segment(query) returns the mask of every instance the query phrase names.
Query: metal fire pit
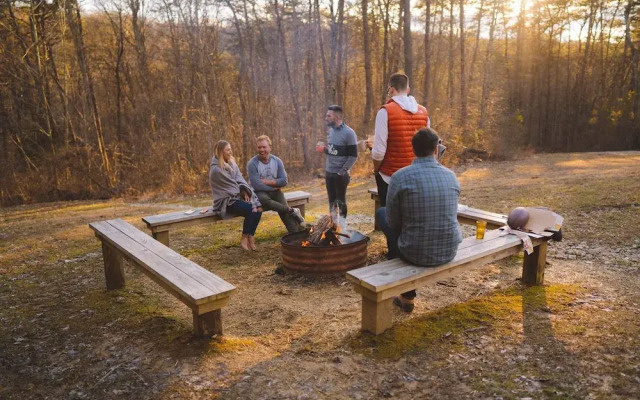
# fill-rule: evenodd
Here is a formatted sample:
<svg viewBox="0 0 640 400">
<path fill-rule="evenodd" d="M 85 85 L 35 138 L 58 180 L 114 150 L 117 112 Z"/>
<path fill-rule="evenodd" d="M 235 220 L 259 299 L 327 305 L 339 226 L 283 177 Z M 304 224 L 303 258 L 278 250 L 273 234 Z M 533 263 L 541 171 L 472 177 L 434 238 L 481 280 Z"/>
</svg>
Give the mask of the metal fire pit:
<svg viewBox="0 0 640 400">
<path fill-rule="evenodd" d="M 350 239 L 340 237 L 344 244 L 332 246 L 321 246 L 311 245 L 304 247 L 300 244 L 308 238 L 308 231 L 286 234 L 281 240 L 281 246 L 283 265 L 286 271 L 307 275 L 323 275 L 340 273 L 366 265 L 368 237 L 356 231 L 350 231 L 352 236 Z"/>
</svg>

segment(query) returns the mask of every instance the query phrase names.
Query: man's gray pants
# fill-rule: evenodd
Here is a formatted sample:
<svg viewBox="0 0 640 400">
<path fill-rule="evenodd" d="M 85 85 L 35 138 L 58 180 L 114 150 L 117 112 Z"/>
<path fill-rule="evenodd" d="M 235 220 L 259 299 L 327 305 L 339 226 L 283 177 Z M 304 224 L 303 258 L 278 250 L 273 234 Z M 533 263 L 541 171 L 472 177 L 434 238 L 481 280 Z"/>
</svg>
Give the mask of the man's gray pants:
<svg viewBox="0 0 640 400">
<path fill-rule="evenodd" d="M 276 190 L 272 191 L 257 191 L 256 193 L 264 211 L 277 211 L 286 228 L 289 233 L 298 232 L 300 229 L 300 224 L 293 214 L 289 214 L 289 208 L 283 192 L 280 190 Z"/>
</svg>

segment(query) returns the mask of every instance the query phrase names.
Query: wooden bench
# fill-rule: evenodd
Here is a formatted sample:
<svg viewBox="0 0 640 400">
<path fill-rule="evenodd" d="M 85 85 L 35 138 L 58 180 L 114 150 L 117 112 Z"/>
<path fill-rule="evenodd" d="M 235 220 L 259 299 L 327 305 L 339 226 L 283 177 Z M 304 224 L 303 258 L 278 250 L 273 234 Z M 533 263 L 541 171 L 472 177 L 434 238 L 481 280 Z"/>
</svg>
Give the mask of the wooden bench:
<svg viewBox="0 0 640 400">
<path fill-rule="evenodd" d="M 169 244 L 169 232 L 176 229 L 207 223 L 219 221 L 220 217 L 211 213 L 211 207 L 208 207 L 206 213 L 201 213 L 201 208 L 197 208 L 192 212 L 188 214 L 183 211 L 144 217 L 141 219 L 145 223 L 155 239 L 168 246 Z M 309 201 L 311 194 L 303 191 L 296 191 L 284 193 L 286 199 L 289 206 L 299 208 L 302 216 L 305 216 L 305 206 Z"/>
<path fill-rule="evenodd" d="M 459 246 L 455 258 L 449 263 L 435 267 L 418 267 L 398 258 L 346 272 L 346 278 L 353 283 L 355 291 L 362 295 L 362 329 L 378 335 L 392 326 L 393 297 L 403 293 L 472 269 L 517 253 L 523 248 L 521 239 L 500 229 L 487 231 L 483 240 L 478 240 L 474 237 L 465 238 Z M 525 254 L 523 263 L 522 282 L 529 285 L 542 285 L 544 278 L 547 242 L 552 233 L 547 231 L 542 235 L 529 234 L 535 251 L 530 255 Z"/>
<path fill-rule="evenodd" d="M 123 257 L 142 269 L 144 273 L 173 295 L 192 309 L 194 333 L 199 336 L 207 336 L 215 334 L 222 334 L 221 308 L 227 304 L 231 295 L 236 289 L 233 285 L 177 253 L 121 219 L 106 220 L 89 224 L 102 243 L 107 291 L 123 287 L 124 281 Z"/>
<path fill-rule="evenodd" d="M 498 228 L 507 224 L 507 216 L 478 209 L 469 207 L 464 205 L 458 205 L 458 221 L 461 223 L 475 225 L 477 220 L 483 220 L 487 221 L 487 229 L 493 229 Z M 377 188 L 367 190 L 371 197 L 375 201 L 374 210 L 374 216 L 376 211 L 380 206 L 380 201 Z M 378 221 L 376 219 L 374 230 L 380 230 Z"/>
</svg>

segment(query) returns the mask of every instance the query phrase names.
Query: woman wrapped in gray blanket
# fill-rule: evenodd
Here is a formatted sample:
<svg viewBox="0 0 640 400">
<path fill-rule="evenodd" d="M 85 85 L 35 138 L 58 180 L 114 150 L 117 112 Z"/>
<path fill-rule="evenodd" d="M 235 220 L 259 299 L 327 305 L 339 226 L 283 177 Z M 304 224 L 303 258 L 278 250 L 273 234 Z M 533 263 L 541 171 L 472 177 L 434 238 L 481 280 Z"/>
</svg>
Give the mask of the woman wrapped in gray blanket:
<svg viewBox="0 0 640 400">
<path fill-rule="evenodd" d="M 260 221 L 263 209 L 258 198 L 250 186 L 246 182 L 239 169 L 232 154 L 231 145 L 227 141 L 219 140 L 214 147 L 214 156 L 211 161 L 209 173 L 209 182 L 211 187 L 213 200 L 213 213 L 219 215 L 223 220 L 237 216 L 244 216 L 241 245 L 244 250 L 257 250 L 254 238 L 257 227 Z"/>
</svg>

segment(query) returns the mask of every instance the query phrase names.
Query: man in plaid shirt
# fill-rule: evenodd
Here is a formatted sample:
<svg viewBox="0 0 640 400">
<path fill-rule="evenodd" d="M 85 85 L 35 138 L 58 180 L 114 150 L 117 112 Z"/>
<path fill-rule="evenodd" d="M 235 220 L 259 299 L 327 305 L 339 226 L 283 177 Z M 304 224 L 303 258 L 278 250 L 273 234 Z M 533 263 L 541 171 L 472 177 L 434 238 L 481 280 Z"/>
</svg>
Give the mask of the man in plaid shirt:
<svg viewBox="0 0 640 400">
<path fill-rule="evenodd" d="M 457 208 L 460 186 L 455 174 L 437 162 L 439 150 L 438 146 L 439 140 L 437 133 L 429 128 L 423 128 L 416 133 L 412 139 L 412 147 L 417 157 L 410 166 L 398 170 L 391 178 L 388 191 L 386 207 L 381 207 L 376 213 L 377 220 L 381 222 L 382 228 L 387 240 L 389 259 L 400 257 L 413 264 L 426 267 L 441 265 L 450 261 L 455 257 L 458 245 L 462 240 L 457 221 Z M 394 303 L 408 313 L 413 310 L 416 293 L 413 289 L 394 299 Z"/>
</svg>

